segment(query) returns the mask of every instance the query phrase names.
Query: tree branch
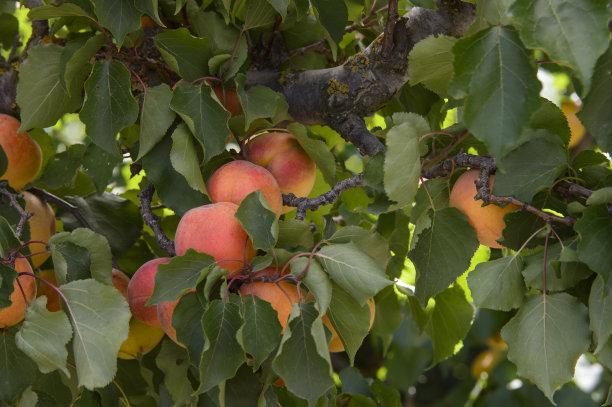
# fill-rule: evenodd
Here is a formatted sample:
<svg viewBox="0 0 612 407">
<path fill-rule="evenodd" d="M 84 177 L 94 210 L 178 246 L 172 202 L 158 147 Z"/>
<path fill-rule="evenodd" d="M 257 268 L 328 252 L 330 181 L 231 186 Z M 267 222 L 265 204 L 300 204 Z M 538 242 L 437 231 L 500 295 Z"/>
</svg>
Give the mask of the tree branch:
<svg viewBox="0 0 612 407">
<path fill-rule="evenodd" d="M 49 202 L 54 204 L 62 208 L 71 213 L 74 218 L 81 224 L 81 226 L 89 229 L 93 229 L 87 220 L 83 216 L 80 212 L 78 207 L 56 196 L 45 190 L 33 187 L 27 190 L 39 198 L 44 202 Z"/>
<path fill-rule="evenodd" d="M 292 193 L 285 195 L 283 193 L 283 205 L 297 208 L 296 220 L 304 220 L 307 210 L 316 211 L 320 206 L 333 203 L 339 197 L 341 193 L 349 189 L 363 186 L 362 177 L 362 172 L 344 180 L 338 183 L 329 191 L 317 197 L 309 199 L 304 197 L 297 197 Z"/>
<path fill-rule="evenodd" d="M 20 217 L 20 219 L 15 229 L 15 234 L 20 240 L 26 223 L 28 219 L 34 215 L 34 213 L 25 211 L 25 209 L 19 204 L 18 199 L 24 196 L 20 194 L 13 194 L 7 190 L 8 182 L 6 181 L 0 181 L 0 195 L 8 198 L 10 206 L 16 209 Z"/>
<path fill-rule="evenodd" d="M 159 223 L 160 218 L 152 213 L 151 203 L 155 190 L 154 184 L 150 184 L 143 188 L 140 194 L 137 194 L 140 198 L 141 211 L 143 219 L 145 222 L 153 231 L 158 240 L 160 247 L 168 252 L 169 256 L 172 257 L 176 255 L 174 244 L 164 233 Z"/>
<path fill-rule="evenodd" d="M 326 69 L 300 71 L 296 70 L 287 70 L 280 72 L 267 70 L 247 72 L 247 86 L 264 85 L 284 94 L 289 106 L 289 112 L 295 120 L 304 124 L 327 124 L 338 132 L 343 138 L 357 146 L 363 154 L 372 155 L 385 149 L 382 144 L 361 122 L 363 117 L 371 115 L 389 102 L 395 94 L 409 79 L 407 59 L 408 54 L 415 44 L 428 36 L 441 34 L 459 36 L 472 24 L 475 13 L 474 5 L 460 0 L 437 0 L 438 11 L 416 7 L 393 24 L 393 34 L 387 36 L 386 43 L 384 33 L 372 42 L 365 50 L 350 57 L 343 65 Z M 385 57 L 385 49 L 393 49 L 389 56 Z M 389 12 L 393 17 L 393 11 L 391 6 Z"/>
</svg>

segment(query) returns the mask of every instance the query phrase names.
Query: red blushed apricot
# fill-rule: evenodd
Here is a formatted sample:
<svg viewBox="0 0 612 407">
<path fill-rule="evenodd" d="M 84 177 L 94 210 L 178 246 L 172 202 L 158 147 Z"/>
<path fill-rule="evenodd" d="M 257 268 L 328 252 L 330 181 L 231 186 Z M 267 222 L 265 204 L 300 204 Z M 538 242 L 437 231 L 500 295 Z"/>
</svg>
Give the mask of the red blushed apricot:
<svg viewBox="0 0 612 407">
<path fill-rule="evenodd" d="M 17 277 L 14 281 L 14 289 L 10 297 L 11 305 L 6 308 L 0 309 L 0 328 L 5 328 L 15 325 L 23 320 L 25 316 L 27 305 L 26 301 L 29 302 L 36 298 L 37 286 L 35 278 L 25 275 Z M 32 273 L 32 267 L 26 258 L 17 258 L 15 261 L 15 269 L 16 273 L 28 272 Z M 19 286 L 21 284 L 21 290 Z"/>
<path fill-rule="evenodd" d="M 171 258 L 157 258 L 144 263 L 131 278 L 127 288 L 128 301 L 133 316 L 146 324 L 154 326 L 160 326 L 157 316 L 157 305 L 147 306 L 146 303 L 153 292 L 158 264 L 165 264 L 170 262 Z"/>
<path fill-rule="evenodd" d="M 35 179 L 41 167 L 42 161 L 42 152 L 35 140 L 31 138 L 27 132 L 17 133 L 20 123 L 16 118 L 5 114 L 0 114 L 0 144 L 6 155 L 8 162 L 8 166 L 5 172 L 0 176 L 0 180 L 7 180 L 10 186 L 16 190 L 20 190 L 27 184 Z"/>
<path fill-rule="evenodd" d="M 299 197 L 307 197 L 314 185 L 316 176 L 316 166 L 314 162 L 300 145 L 295 137 L 289 133 L 278 132 L 260 135 L 248 142 L 246 146 L 246 155 L 248 160 L 269 170 L 276 179 L 283 194 L 292 193 Z M 283 213 L 288 212 L 295 208 L 284 206 Z"/>
<path fill-rule="evenodd" d="M 300 297 L 296 286 L 285 281 L 281 281 L 276 283 L 255 281 L 246 283 L 242 285 L 239 291 L 241 295 L 254 295 L 270 303 L 272 308 L 276 310 L 278 314 L 278 318 L 284 332 L 290 314 L 292 310 L 293 304 L 299 302 Z"/>
<path fill-rule="evenodd" d="M 25 210 L 34 214 L 28 221 L 30 228 L 30 241 L 41 241 L 47 243 L 52 235 L 56 233 L 56 220 L 55 215 L 51 207 L 48 203 L 44 203 L 35 195 L 26 191 L 22 192 L 25 202 Z M 34 268 L 38 268 L 49 258 L 50 254 L 46 245 L 42 243 L 30 243 L 29 248 L 31 253 L 40 253 L 30 257 L 32 263 Z"/>
<path fill-rule="evenodd" d="M 280 188 L 274 176 L 267 170 L 263 167 L 244 160 L 238 160 L 227 163 L 215 171 L 209 180 L 207 188 L 210 197 L 213 202 L 232 202 L 239 205 L 246 196 L 257 190 L 261 191 L 269 206 L 273 212 L 280 216 L 282 209 L 282 197 Z"/>
<path fill-rule="evenodd" d="M 474 200 L 474 197 L 477 193 L 475 183 L 479 178 L 479 170 L 470 170 L 461 175 L 457 180 L 454 185 L 451 192 L 449 205 L 458 209 L 468 217 L 470 223 L 475 230 L 480 244 L 493 248 L 500 248 L 504 247 L 496 241 L 501 238 L 505 223 L 503 219 L 505 214 L 519 209 L 518 205 L 509 204 L 502 208 L 496 205 L 492 204 L 482 207 L 483 200 Z M 490 188 L 493 188 L 494 176 L 490 176 Z"/>
<path fill-rule="evenodd" d="M 256 253 L 251 242 L 238 220 L 234 216 L 238 207 L 235 203 L 227 202 L 220 202 L 201 206 L 190 210 L 180 219 L 175 236 L 175 248 L 178 255 L 184 255 L 189 247 L 199 252 L 206 253 L 214 257 L 218 266 L 233 272 L 241 269 L 254 258 Z"/>
<path fill-rule="evenodd" d="M 221 103 L 230 113 L 232 117 L 243 114 L 243 110 L 241 105 L 235 88 L 225 88 L 220 84 L 219 84 L 212 87 L 215 94 Z"/>
<path fill-rule="evenodd" d="M 181 297 L 171 302 L 164 302 L 158 305 L 157 311 L 158 319 L 162 328 L 167 335 L 177 344 L 185 349 L 185 345 L 179 342 L 177 338 L 176 330 L 172 325 L 172 319 L 174 311 Z M 195 288 L 189 291 L 194 292 Z"/>
</svg>

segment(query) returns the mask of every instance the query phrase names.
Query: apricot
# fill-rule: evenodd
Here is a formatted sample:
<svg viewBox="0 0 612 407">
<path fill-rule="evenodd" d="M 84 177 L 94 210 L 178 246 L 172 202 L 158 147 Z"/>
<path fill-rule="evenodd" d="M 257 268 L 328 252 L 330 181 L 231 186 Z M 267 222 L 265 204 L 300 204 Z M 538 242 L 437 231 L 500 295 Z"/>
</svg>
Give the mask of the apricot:
<svg viewBox="0 0 612 407">
<path fill-rule="evenodd" d="M 146 324 L 159 327 L 160 323 L 157 317 L 157 305 L 146 306 L 146 304 L 153 292 L 158 265 L 170 262 L 171 258 L 156 258 L 145 263 L 136 271 L 130 280 L 127 289 L 128 302 L 133 316 Z"/>
<path fill-rule="evenodd" d="M 17 133 L 20 123 L 16 118 L 5 114 L 0 114 L 0 144 L 7 158 L 8 164 L 6 171 L 0 176 L 0 180 L 7 180 L 10 186 L 16 190 L 20 190 L 27 184 L 34 180 L 39 173 L 42 163 L 42 152 L 38 144 L 31 138 L 27 132 Z"/>
<path fill-rule="evenodd" d="M 561 109 L 565 115 L 570 129 L 571 135 L 568 146 L 568 148 L 572 148 L 579 144 L 583 138 L 586 132 L 585 128 L 576 114 L 580 109 L 581 106 L 571 101 L 564 101 L 561 105 Z"/>
<path fill-rule="evenodd" d="M 177 300 L 170 302 L 164 302 L 160 303 L 157 307 L 157 317 L 163 330 L 168 337 L 181 347 L 185 348 L 185 345 L 184 345 L 178 341 L 176 331 L 172 325 L 172 321 L 173 313 L 180 299 L 180 296 Z"/>
<path fill-rule="evenodd" d="M 6 328 L 14 325 L 20 322 L 24 319 L 28 303 L 36 298 L 37 286 L 35 278 L 31 276 L 24 275 L 17 277 L 14 281 L 14 289 L 10 297 L 11 305 L 0 310 L 0 328 Z M 16 273 L 33 272 L 30 263 L 24 258 L 20 257 L 15 260 L 15 269 Z M 19 284 L 23 290 L 20 289 Z"/>
<path fill-rule="evenodd" d="M 333 327 L 327 315 L 324 315 L 322 319 L 323 322 L 332 333 L 332 337 L 328 345 L 329 352 L 341 352 L 345 350 L 344 344 L 342 342 L 337 332 Z M 370 311 L 370 319 L 369 328 L 371 328 L 373 324 L 375 316 L 375 303 L 372 297 L 367 301 Z"/>
<path fill-rule="evenodd" d="M 43 296 L 43 295 L 47 297 L 46 307 L 48 311 L 53 312 L 59 311 L 61 308 L 61 301 L 58 293 L 52 288 L 48 285 L 41 282 L 37 291 L 37 297 Z M 54 269 L 47 269 L 41 271 L 38 275 L 53 285 L 57 286 L 57 281 L 55 275 Z"/>
<path fill-rule="evenodd" d="M 314 162 L 300 145 L 295 137 L 291 133 L 273 132 L 260 135 L 246 143 L 246 156 L 248 160 L 269 170 L 276 179 L 283 194 L 293 193 L 296 197 L 307 197 L 314 185 L 316 176 L 316 166 Z M 293 207 L 284 206 L 282 212 L 286 213 L 294 209 Z"/>
<path fill-rule="evenodd" d="M 56 233 L 56 221 L 55 214 L 49 204 L 44 202 L 35 195 L 26 191 L 22 192 L 25 202 L 25 211 L 34 213 L 34 215 L 28 219 L 30 230 L 30 241 L 41 241 L 47 243 L 52 235 Z M 29 248 L 31 253 L 40 253 L 30 257 L 30 259 L 35 269 L 39 267 L 49 258 L 50 253 L 46 245 L 42 243 L 30 243 Z"/>
<path fill-rule="evenodd" d="M 483 200 L 474 200 L 474 197 L 477 193 L 475 183 L 479 178 L 479 170 L 470 170 L 461 175 L 457 180 L 453 187 L 451 192 L 449 205 L 458 209 L 468 217 L 470 225 L 475 229 L 480 244 L 493 248 L 500 248 L 504 247 L 496 241 L 502 237 L 502 232 L 505 227 L 505 223 L 503 219 L 505 214 L 519 209 L 518 205 L 509 204 L 502 208 L 496 205 L 492 204 L 482 207 Z M 490 176 L 490 187 L 493 188 L 494 176 Z"/>
<path fill-rule="evenodd" d="M 121 359 L 136 359 L 139 354 L 145 355 L 153 349 L 160 342 L 164 335 L 164 331 L 161 327 L 153 326 L 144 323 L 136 318 L 132 317 L 130 320 L 128 337 L 122 344 L 117 355 Z"/>
<path fill-rule="evenodd" d="M 190 210 L 180 219 L 175 236 L 175 248 L 178 255 L 184 255 L 189 247 L 199 252 L 206 253 L 214 257 L 219 267 L 230 270 L 230 275 L 238 271 L 254 258 L 256 253 L 249 238 L 239 222 L 234 215 L 239 206 L 230 202 L 221 202 L 202 206 Z"/>
<path fill-rule="evenodd" d="M 297 287 L 286 281 L 281 281 L 276 283 L 268 282 L 255 281 L 243 284 L 238 292 L 242 295 L 254 295 L 265 301 L 269 302 L 273 309 L 277 311 L 279 321 L 282 327 L 283 333 L 292 310 L 293 304 L 299 302 L 300 297 Z"/>
<path fill-rule="evenodd" d="M 280 188 L 274 176 L 267 170 L 263 167 L 244 160 L 237 160 L 225 164 L 215 171 L 208 181 L 207 189 L 210 197 L 213 202 L 232 202 L 239 206 L 245 197 L 256 190 L 260 190 L 272 211 L 279 216 L 282 212 L 282 197 Z"/>
</svg>

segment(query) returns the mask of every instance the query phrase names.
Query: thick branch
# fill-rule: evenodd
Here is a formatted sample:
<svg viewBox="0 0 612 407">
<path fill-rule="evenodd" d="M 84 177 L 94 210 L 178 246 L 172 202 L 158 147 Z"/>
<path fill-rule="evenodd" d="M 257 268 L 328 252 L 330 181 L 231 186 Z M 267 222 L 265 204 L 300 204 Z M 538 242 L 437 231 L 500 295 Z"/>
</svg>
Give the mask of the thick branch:
<svg viewBox="0 0 612 407">
<path fill-rule="evenodd" d="M 307 210 L 316 211 L 320 206 L 333 203 L 339 197 L 341 193 L 349 189 L 363 186 L 362 177 L 363 173 L 360 173 L 344 180 L 338 183 L 329 191 L 319 196 L 310 199 L 302 197 L 297 197 L 293 194 L 283 195 L 283 205 L 289 206 L 297 208 L 296 220 L 304 220 Z"/>
<path fill-rule="evenodd" d="M 140 199 L 142 217 L 145 222 L 153 231 L 158 240 L 160 247 L 168 252 L 169 256 L 174 257 L 176 254 L 174 244 L 164 233 L 159 223 L 160 218 L 152 213 L 151 203 L 155 190 L 154 184 L 150 184 L 143 189 L 139 195 Z"/>
<path fill-rule="evenodd" d="M 247 71 L 247 86 L 264 85 L 284 94 L 289 106 L 289 112 L 296 121 L 306 124 L 327 124 L 338 131 L 343 138 L 357 145 L 364 154 L 370 155 L 384 150 L 383 144 L 360 124 L 356 125 L 355 117 L 361 118 L 371 115 L 390 101 L 394 95 L 409 79 L 407 59 L 408 54 L 415 44 L 428 36 L 441 34 L 457 36 L 461 35 L 473 21 L 475 10 L 474 5 L 458 0 L 437 0 L 438 10 L 415 8 L 394 23 L 393 31 L 392 52 L 386 58 L 384 50 L 389 48 L 389 39 L 384 40 L 384 34 L 372 42 L 365 50 L 350 57 L 343 65 L 326 69 L 301 71 L 287 70 L 282 72 L 262 71 Z M 359 137 L 351 133 L 357 130 Z"/>
</svg>

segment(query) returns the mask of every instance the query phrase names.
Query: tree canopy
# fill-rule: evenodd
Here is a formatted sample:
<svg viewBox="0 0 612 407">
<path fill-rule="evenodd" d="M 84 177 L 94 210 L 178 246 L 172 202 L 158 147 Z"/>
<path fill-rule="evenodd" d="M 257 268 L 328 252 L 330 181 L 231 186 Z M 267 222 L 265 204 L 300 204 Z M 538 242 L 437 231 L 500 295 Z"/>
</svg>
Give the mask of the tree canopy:
<svg viewBox="0 0 612 407">
<path fill-rule="evenodd" d="M 444 406 L 592 406 L 612 404 L 612 3 L 605 0 L 54 0 L 25 0 L 0 4 L 0 405 L 38 406 Z"/>
</svg>

